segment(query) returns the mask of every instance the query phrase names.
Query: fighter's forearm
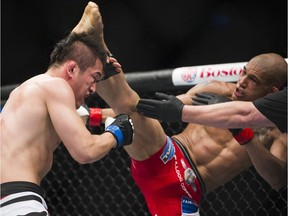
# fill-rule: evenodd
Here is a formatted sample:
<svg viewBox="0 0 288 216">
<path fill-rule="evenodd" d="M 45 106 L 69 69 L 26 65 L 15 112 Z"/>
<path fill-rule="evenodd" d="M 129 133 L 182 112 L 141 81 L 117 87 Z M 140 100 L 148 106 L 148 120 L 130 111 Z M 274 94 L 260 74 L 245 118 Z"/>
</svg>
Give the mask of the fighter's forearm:
<svg viewBox="0 0 288 216">
<path fill-rule="evenodd" d="M 184 122 L 188 122 L 192 123 L 199 124 L 216 127 L 229 128 L 239 128 L 261 126 L 259 125 L 266 126 L 276 126 L 258 111 L 251 102 L 234 101 L 231 102 L 216 104 L 205 106 L 184 106 L 182 114 L 182 119 Z"/>
<path fill-rule="evenodd" d="M 250 157 L 255 168 L 261 177 L 270 184 L 270 186 L 274 188 L 275 189 L 281 189 L 287 182 L 287 169 L 286 162 L 281 160 L 277 157 L 272 154 L 261 144 L 259 142 L 255 137 L 251 142 L 243 146 L 247 151 Z"/>
<path fill-rule="evenodd" d="M 106 108 L 102 109 L 102 114 L 101 123 L 102 123 L 104 124 L 107 118 L 110 117 L 115 117 L 116 114 L 115 113 L 111 108 Z"/>
</svg>

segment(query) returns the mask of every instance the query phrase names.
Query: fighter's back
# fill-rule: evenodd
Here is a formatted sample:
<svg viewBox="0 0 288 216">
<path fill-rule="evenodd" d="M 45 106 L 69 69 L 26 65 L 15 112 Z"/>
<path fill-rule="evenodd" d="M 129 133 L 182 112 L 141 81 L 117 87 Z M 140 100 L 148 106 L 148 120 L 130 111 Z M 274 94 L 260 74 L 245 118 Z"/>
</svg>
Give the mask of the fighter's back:
<svg viewBox="0 0 288 216">
<path fill-rule="evenodd" d="M 59 139 L 54 129 L 49 116 L 46 105 L 47 95 L 43 86 L 43 82 L 49 81 L 51 77 L 45 74 L 30 78 L 12 92 L 3 109 L 1 115 L 1 171 L 1 183 L 10 181 L 25 180 L 39 184 L 41 180 L 46 174 L 52 166 L 53 152 L 59 143 Z"/>
</svg>

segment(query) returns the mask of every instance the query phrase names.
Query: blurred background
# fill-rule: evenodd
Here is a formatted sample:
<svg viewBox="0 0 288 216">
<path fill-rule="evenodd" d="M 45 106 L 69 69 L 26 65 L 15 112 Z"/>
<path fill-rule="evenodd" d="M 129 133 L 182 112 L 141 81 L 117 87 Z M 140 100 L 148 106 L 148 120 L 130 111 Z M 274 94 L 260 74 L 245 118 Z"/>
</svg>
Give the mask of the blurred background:
<svg viewBox="0 0 288 216">
<path fill-rule="evenodd" d="M 143 1 L 127 0 L 94 0 L 99 5 L 104 25 L 105 40 L 110 50 L 117 58 L 126 72 L 148 71 L 185 66 L 191 66 L 220 63 L 247 61 L 254 56 L 266 52 L 275 52 L 287 58 L 287 0 L 268 1 L 258 0 L 245 1 L 225 0 L 181 0 L 177 1 L 165 0 L 147 0 Z M 78 22 L 88 1 L 84 0 L 60 0 L 50 1 L 44 0 L 15 1 L 3 0 L 1 4 L 1 59 L 2 85 L 15 84 L 20 83 L 34 75 L 45 72 L 49 61 L 49 56 L 54 44 L 68 34 Z"/>
</svg>

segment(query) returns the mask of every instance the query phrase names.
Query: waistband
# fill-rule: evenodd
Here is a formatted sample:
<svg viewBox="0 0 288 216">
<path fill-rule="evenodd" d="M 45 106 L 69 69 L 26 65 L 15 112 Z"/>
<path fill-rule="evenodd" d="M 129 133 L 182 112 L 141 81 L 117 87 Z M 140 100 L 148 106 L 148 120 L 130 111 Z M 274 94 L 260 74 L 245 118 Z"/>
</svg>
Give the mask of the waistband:
<svg viewBox="0 0 288 216">
<path fill-rule="evenodd" d="M 187 160 L 190 166 L 192 167 L 199 182 L 202 192 L 203 195 L 206 194 L 206 187 L 204 182 L 197 168 L 197 167 L 192 160 L 189 154 L 188 153 L 187 149 L 185 147 L 180 141 L 173 137 L 174 138 L 171 138 L 177 145 L 180 149 Z"/>
<path fill-rule="evenodd" d="M 38 194 L 42 197 L 44 198 L 45 196 L 45 194 L 43 190 L 40 186 L 36 184 L 31 182 L 19 181 L 16 181 L 12 182 L 2 183 L 0 187 L 1 187 L 1 198 L 15 193 L 25 192 L 30 191 Z"/>
</svg>

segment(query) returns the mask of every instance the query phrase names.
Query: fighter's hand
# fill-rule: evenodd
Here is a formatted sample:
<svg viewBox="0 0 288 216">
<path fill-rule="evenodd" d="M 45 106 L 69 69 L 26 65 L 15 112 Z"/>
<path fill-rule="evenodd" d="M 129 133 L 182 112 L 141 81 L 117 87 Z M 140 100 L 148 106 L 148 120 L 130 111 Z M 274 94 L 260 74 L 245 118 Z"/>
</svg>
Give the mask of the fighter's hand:
<svg viewBox="0 0 288 216">
<path fill-rule="evenodd" d="M 122 71 L 122 67 L 119 63 L 113 56 L 112 53 L 108 58 L 108 60 L 105 66 L 104 67 L 104 75 L 103 80 L 105 80 L 112 76 L 113 76 L 124 71 Z"/>
<path fill-rule="evenodd" d="M 166 122 L 177 122 L 182 121 L 182 112 L 184 105 L 181 100 L 172 95 L 168 95 L 163 93 L 156 92 L 155 96 L 158 100 L 148 99 L 140 99 L 137 105 L 137 112 L 144 115 L 145 116 L 157 119 Z"/>
<path fill-rule="evenodd" d="M 110 125 L 105 128 L 105 132 L 109 132 L 112 133 L 115 138 L 117 142 L 116 146 L 117 148 L 120 147 L 131 144 L 133 140 L 134 134 L 134 128 L 133 123 L 128 114 L 120 114 L 113 118 L 115 118 L 115 119 Z"/>
<path fill-rule="evenodd" d="M 192 104 L 195 105 L 207 105 L 226 102 L 232 101 L 230 99 L 224 96 L 215 94 L 213 93 L 205 92 L 203 93 L 198 93 L 194 94 L 197 96 L 192 97 Z"/>
</svg>

